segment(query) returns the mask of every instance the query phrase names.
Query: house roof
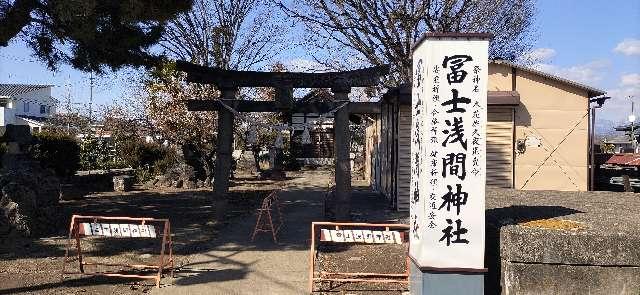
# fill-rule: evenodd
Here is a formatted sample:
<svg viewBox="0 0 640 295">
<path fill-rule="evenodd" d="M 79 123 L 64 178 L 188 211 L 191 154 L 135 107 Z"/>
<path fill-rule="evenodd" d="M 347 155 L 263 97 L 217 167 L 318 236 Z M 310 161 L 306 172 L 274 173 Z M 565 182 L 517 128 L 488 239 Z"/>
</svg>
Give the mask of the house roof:
<svg viewBox="0 0 640 295">
<path fill-rule="evenodd" d="M 11 97 L 22 94 L 54 86 L 52 85 L 30 84 L 0 84 L 0 97 L 2 96 L 7 97 Z"/>
<path fill-rule="evenodd" d="M 16 117 L 23 119 L 31 124 L 44 125 L 48 119 L 47 117 L 28 116 L 26 115 L 17 115 Z"/>
<path fill-rule="evenodd" d="M 609 144 L 630 144 L 632 143 L 628 135 L 617 135 L 612 137 L 603 139 L 603 142 Z"/>
<path fill-rule="evenodd" d="M 602 90 L 585 85 L 574 81 L 563 78 L 547 73 L 528 67 L 520 65 L 504 60 L 493 60 L 489 63 L 499 64 L 508 66 L 527 72 L 531 73 L 550 79 L 566 84 L 570 85 L 588 92 L 588 98 L 604 95 L 606 92 Z"/>
<path fill-rule="evenodd" d="M 335 100 L 334 96 L 332 92 L 326 89 L 322 88 L 317 88 L 310 91 L 304 96 L 300 99 L 300 102 L 308 103 L 309 102 L 330 102 Z"/>
<path fill-rule="evenodd" d="M 488 105 L 516 106 L 520 105 L 520 94 L 516 91 L 487 91 L 487 101 Z"/>
<path fill-rule="evenodd" d="M 638 154 L 615 154 L 608 160 L 607 160 L 606 164 L 622 165 L 629 166 L 640 166 L 640 155 Z"/>
</svg>

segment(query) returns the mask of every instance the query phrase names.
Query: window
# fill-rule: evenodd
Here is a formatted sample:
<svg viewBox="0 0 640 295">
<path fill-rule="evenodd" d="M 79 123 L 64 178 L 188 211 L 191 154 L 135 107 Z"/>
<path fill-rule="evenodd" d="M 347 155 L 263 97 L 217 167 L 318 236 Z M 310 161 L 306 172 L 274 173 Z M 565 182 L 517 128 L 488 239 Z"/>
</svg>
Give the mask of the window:
<svg viewBox="0 0 640 295">
<path fill-rule="evenodd" d="M 29 102 L 24 102 L 23 105 L 23 111 L 26 113 L 30 112 L 29 111 Z"/>
<path fill-rule="evenodd" d="M 45 114 L 46 112 L 46 105 L 40 105 L 40 114 Z"/>
</svg>

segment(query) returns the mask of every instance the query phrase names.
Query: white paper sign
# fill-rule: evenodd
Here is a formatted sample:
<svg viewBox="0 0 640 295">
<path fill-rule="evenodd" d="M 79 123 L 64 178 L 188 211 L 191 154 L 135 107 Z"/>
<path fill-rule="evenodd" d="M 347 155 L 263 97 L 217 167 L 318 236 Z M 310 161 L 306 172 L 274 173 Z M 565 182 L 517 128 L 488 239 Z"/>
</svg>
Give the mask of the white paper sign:
<svg viewBox="0 0 640 295">
<path fill-rule="evenodd" d="M 102 235 L 105 236 L 112 236 L 111 230 L 111 226 L 108 224 L 101 224 L 102 230 Z"/>
<path fill-rule="evenodd" d="M 120 227 L 119 224 L 110 224 L 110 225 L 112 236 L 119 237 L 117 236 L 122 236 L 120 231 Z"/>
<path fill-rule="evenodd" d="M 331 237 L 330 230 L 326 229 L 321 229 L 321 234 L 324 240 L 330 241 L 331 239 Z"/>
<path fill-rule="evenodd" d="M 119 225 L 122 236 L 126 237 L 130 237 L 131 236 L 130 229 L 128 224 L 121 224 Z"/>
<path fill-rule="evenodd" d="M 140 232 L 139 225 L 132 224 L 130 225 L 131 237 L 141 237 Z"/>
<path fill-rule="evenodd" d="M 83 228 L 84 235 L 91 236 L 102 236 L 125 237 L 144 237 L 157 238 L 156 228 L 152 225 L 121 224 L 95 223 L 82 223 L 79 225 Z"/>
<path fill-rule="evenodd" d="M 354 239 L 352 230 L 343 230 L 344 236 L 344 242 L 354 242 Z"/>
<path fill-rule="evenodd" d="M 430 37 L 414 49 L 413 58 L 411 159 L 410 208 L 410 254 L 421 267 L 456 268 L 467 268 L 480 269 L 484 267 L 486 150 L 488 40 L 477 38 Z"/>
<path fill-rule="evenodd" d="M 396 243 L 395 239 L 394 238 L 393 232 L 389 231 L 385 231 L 383 232 L 384 238 L 385 243 Z"/>
<path fill-rule="evenodd" d="M 382 231 L 360 230 L 335 230 L 321 229 L 321 241 L 344 243 L 391 243 L 402 244 L 403 242 L 400 232 L 396 231 Z"/>
<path fill-rule="evenodd" d="M 155 228 L 153 225 L 147 225 L 148 230 L 149 234 L 149 237 L 154 238 L 158 237 L 157 236 Z"/>
<path fill-rule="evenodd" d="M 342 230 L 330 230 L 331 236 L 331 240 L 335 242 L 344 242 L 344 236 Z"/>
<path fill-rule="evenodd" d="M 92 223 L 91 226 L 92 229 L 91 234 L 94 235 L 99 235 L 99 236 L 103 235 L 102 230 L 102 225 L 98 223 Z M 85 234 L 87 233 L 86 231 Z"/>
<path fill-rule="evenodd" d="M 353 230 L 354 240 L 356 242 L 361 242 L 361 243 L 365 242 L 364 237 L 362 230 Z"/>
<path fill-rule="evenodd" d="M 365 243 L 372 243 L 374 242 L 373 235 L 372 231 L 368 230 L 363 230 L 362 232 L 364 237 Z"/>
<path fill-rule="evenodd" d="M 374 243 L 384 243 L 384 239 L 383 234 L 381 231 L 373 231 L 373 235 Z"/>
</svg>

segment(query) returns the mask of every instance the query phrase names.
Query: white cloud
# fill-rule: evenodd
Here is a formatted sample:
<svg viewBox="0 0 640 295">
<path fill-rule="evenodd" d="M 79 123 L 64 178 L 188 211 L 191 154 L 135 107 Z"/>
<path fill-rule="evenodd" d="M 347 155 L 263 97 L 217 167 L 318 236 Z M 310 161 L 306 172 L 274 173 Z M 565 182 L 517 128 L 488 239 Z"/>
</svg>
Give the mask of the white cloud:
<svg viewBox="0 0 640 295">
<path fill-rule="evenodd" d="M 636 87 L 630 87 L 626 88 L 617 88 L 611 89 L 607 91 L 607 96 L 613 97 L 611 98 L 613 99 L 623 99 L 628 100 L 629 97 L 632 97 L 636 99 L 640 98 L 640 88 Z"/>
<path fill-rule="evenodd" d="M 630 39 L 625 39 L 621 42 L 617 44 L 618 45 L 614 48 L 614 52 L 615 52 L 630 56 L 635 55 L 640 55 L 640 40 L 638 39 L 634 39 L 628 38 Z"/>
<path fill-rule="evenodd" d="M 617 88 L 611 89 L 607 92 L 607 95 L 613 97 L 611 98 L 628 99 L 629 97 L 633 97 L 636 99 L 640 99 L 640 74 L 635 73 L 631 74 L 627 74 L 620 77 L 620 81 Z"/>
<path fill-rule="evenodd" d="M 543 72 L 551 74 L 588 85 L 592 86 L 601 80 L 606 69 L 610 67 L 610 62 L 607 60 L 596 60 L 589 63 L 566 67 L 560 67 L 552 64 L 544 63 L 535 64 L 533 67 Z"/>
<path fill-rule="evenodd" d="M 550 59 L 556 55 L 556 53 L 555 49 L 549 48 L 537 48 L 526 53 L 520 58 L 520 62 L 527 63 L 541 63 L 550 61 Z"/>
<path fill-rule="evenodd" d="M 626 120 L 626 116 L 631 112 L 631 102 L 629 98 L 636 102 L 640 102 L 640 74 L 634 73 L 621 76 L 617 87 L 607 91 L 607 95 L 612 98 L 606 102 L 601 113 L 603 118 L 615 120 Z M 635 105 L 640 107 L 640 103 Z M 636 115 L 638 115 L 638 111 L 636 111 Z"/>
<path fill-rule="evenodd" d="M 636 73 L 622 75 L 620 85 L 622 86 L 639 87 L 640 83 L 640 74 Z"/>
</svg>

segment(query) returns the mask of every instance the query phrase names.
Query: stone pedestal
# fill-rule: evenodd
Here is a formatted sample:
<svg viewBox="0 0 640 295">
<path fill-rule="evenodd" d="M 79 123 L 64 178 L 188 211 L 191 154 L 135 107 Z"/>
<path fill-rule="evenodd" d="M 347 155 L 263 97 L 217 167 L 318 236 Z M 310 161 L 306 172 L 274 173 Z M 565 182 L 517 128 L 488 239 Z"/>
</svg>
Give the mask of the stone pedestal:
<svg viewBox="0 0 640 295">
<path fill-rule="evenodd" d="M 454 272 L 432 271 L 428 271 L 420 268 L 410 259 L 410 294 L 415 295 L 449 295 L 453 294 L 460 295 L 480 295 L 484 294 L 484 279 L 485 273 Z"/>
<path fill-rule="evenodd" d="M 133 186 L 133 177 L 131 176 L 126 175 L 123 175 L 119 176 L 113 176 L 114 191 L 119 192 L 124 192 L 131 191 L 131 190 Z"/>
</svg>

